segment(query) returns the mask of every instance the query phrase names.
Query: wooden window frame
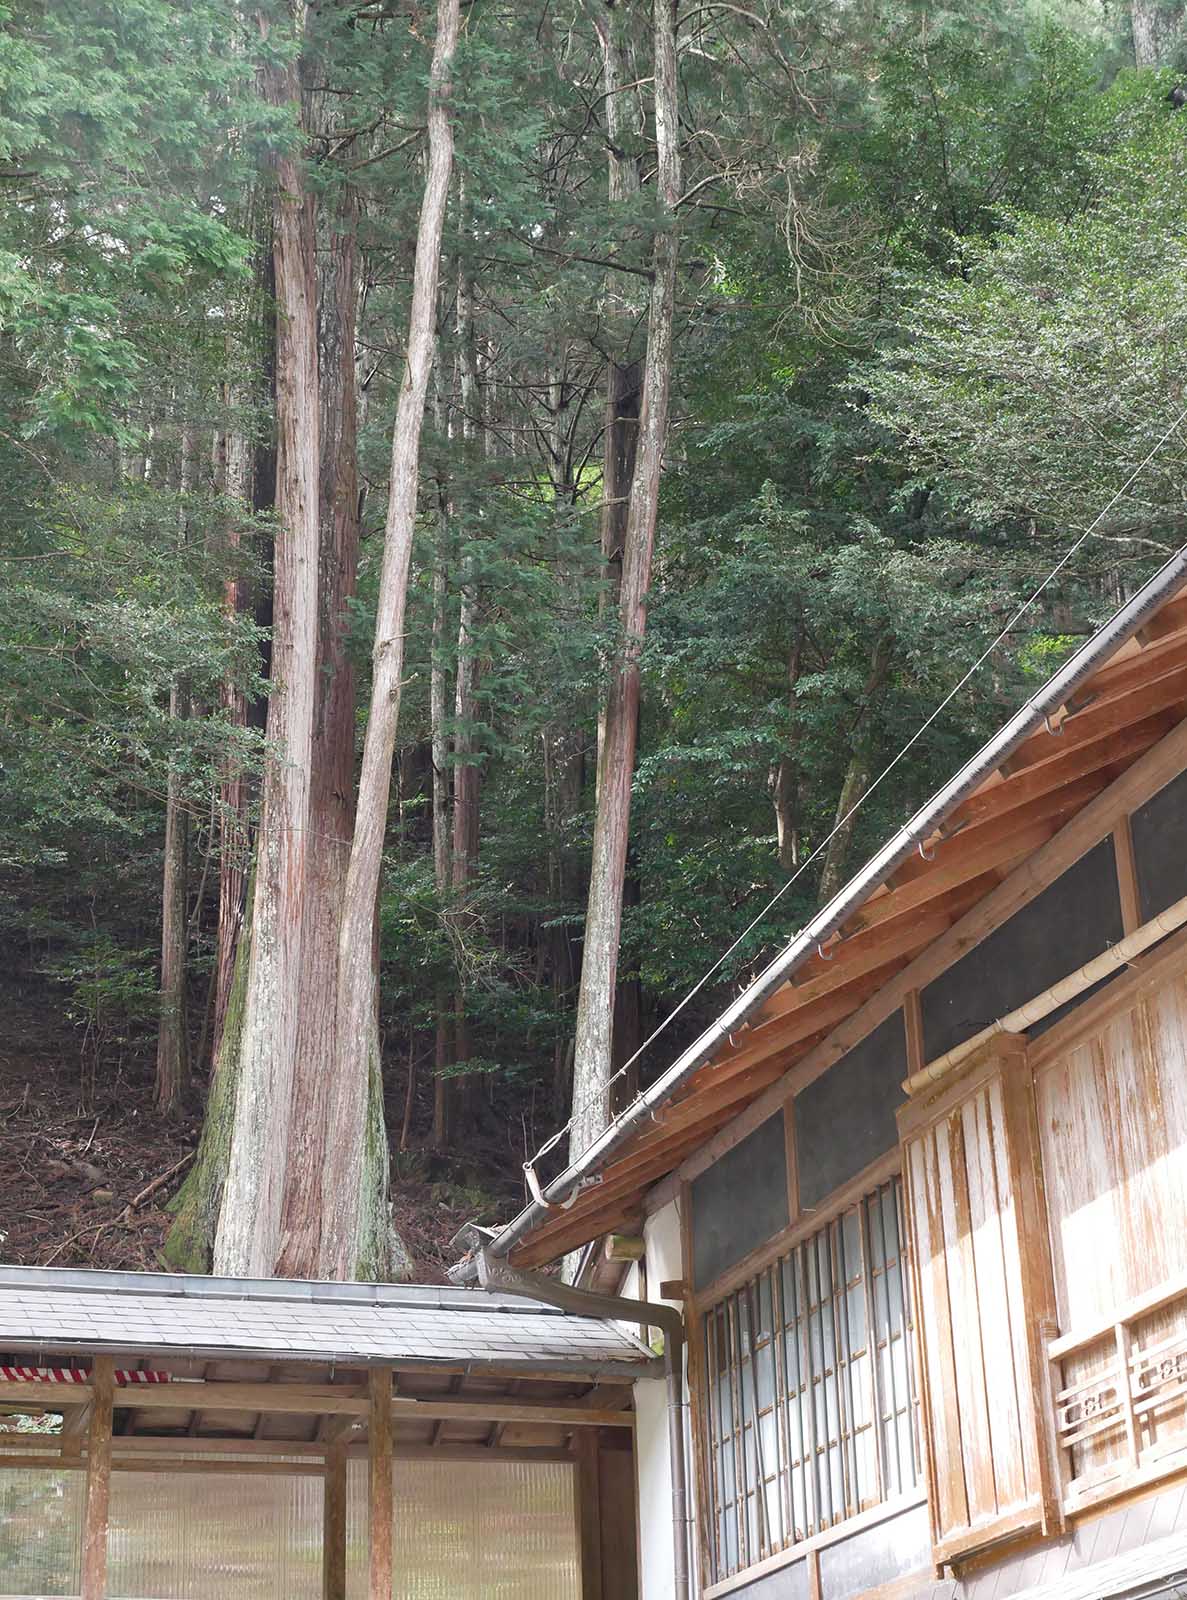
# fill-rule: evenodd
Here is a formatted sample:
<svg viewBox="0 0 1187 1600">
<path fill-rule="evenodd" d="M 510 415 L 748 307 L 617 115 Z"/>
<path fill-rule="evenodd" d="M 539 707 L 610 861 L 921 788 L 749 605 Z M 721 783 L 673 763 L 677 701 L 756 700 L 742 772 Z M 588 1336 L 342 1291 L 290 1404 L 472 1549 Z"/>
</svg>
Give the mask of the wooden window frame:
<svg viewBox="0 0 1187 1600">
<path fill-rule="evenodd" d="M 899 1151 L 895 1148 L 830 1197 L 828 1205 L 802 1217 L 696 1295 L 690 1308 L 690 1380 L 698 1493 L 701 1566 L 706 1597 L 725 1595 L 762 1575 L 925 1501 L 909 1238 L 902 1191 Z M 871 1199 L 896 1204 L 897 1253 L 889 1259 L 900 1275 L 902 1327 L 894 1334 L 890 1296 L 875 1304 L 888 1259 L 888 1236 L 871 1259 Z M 734 1487 L 727 1509 L 720 1506 L 716 1437 L 720 1435 L 718 1378 L 724 1371 L 730 1375 Z M 860 1271 L 841 1280 L 846 1216 L 855 1212 Z M 862 1344 L 842 1350 L 850 1297 L 860 1291 Z M 881 1352 L 900 1338 L 907 1386 L 904 1407 L 894 1390 L 899 1376 Z M 809 1246 L 815 1246 L 816 1272 L 827 1259 L 830 1286 L 814 1300 L 808 1292 Z M 850 1475 L 861 1462 L 872 1477 L 876 1496 L 854 1506 Z M 736 1564 L 730 1569 L 719 1548 L 721 1511 L 733 1519 Z M 769 1349 L 770 1405 L 762 1405 L 756 1355 Z M 764 1417 L 777 1454 L 771 1471 L 762 1460 L 761 1434 L 753 1431 Z M 793 1325 L 801 1331 L 797 1373 L 788 1373 L 787 1335 Z M 830 1324 L 835 1360 L 821 1347 L 812 1363 L 812 1334 L 823 1339 Z M 749 1335 L 763 1320 L 760 1296 L 768 1307 L 768 1335 L 760 1344 Z M 795 1309 L 786 1308 L 787 1262 L 794 1262 Z M 902 1461 L 902 1417 L 906 1416 L 910 1459 Z M 762 1483 L 750 1486 L 745 1475 L 758 1461 Z M 802 1440 L 790 1439 L 797 1418 L 809 1430 Z M 894 1437 L 893 1473 L 887 1469 L 888 1430 Z M 891 1377 L 891 1411 L 886 1412 L 885 1374 Z M 840 1502 L 832 1485 L 821 1486 L 840 1473 Z M 772 1505 L 778 1509 L 774 1528 L 764 1526 Z M 823 1415 L 827 1436 L 822 1444 L 816 1434 Z M 864 1367 L 858 1396 L 852 1373 Z M 723 1367 L 717 1352 L 727 1346 L 730 1359 Z"/>
</svg>

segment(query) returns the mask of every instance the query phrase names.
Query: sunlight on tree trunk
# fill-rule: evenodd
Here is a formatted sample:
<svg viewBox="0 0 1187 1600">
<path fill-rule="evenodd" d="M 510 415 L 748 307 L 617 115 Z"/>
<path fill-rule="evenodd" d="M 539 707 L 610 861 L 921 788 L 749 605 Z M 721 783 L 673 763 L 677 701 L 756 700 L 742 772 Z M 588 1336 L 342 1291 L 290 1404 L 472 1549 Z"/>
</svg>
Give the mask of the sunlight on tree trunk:
<svg viewBox="0 0 1187 1600">
<path fill-rule="evenodd" d="M 300 1005 L 302 923 L 308 854 L 309 788 L 315 693 L 319 515 L 319 435 L 314 210 L 297 157 L 287 153 L 277 160 L 274 252 L 277 305 L 277 507 L 272 664 L 267 736 L 274 751 L 266 763 L 257 851 L 252 930 L 234 1130 L 215 1247 L 215 1269 L 225 1275 L 269 1276 L 275 1272 L 280 1254 L 284 1179 L 289 1157 L 293 1075 Z M 266 98 L 276 106 L 300 104 L 299 70 L 294 62 L 285 67 L 268 66 L 264 74 Z M 260 17 L 261 34 L 267 38 L 268 23 Z"/>
<path fill-rule="evenodd" d="M 619 615 L 621 639 L 608 693 L 603 744 L 599 754 L 596 813 L 576 1031 L 570 1152 L 577 1154 L 588 1146 L 604 1126 L 608 1116 L 607 1086 L 611 1068 L 613 1015 L 640 698 L 639 654 L 644 636 L 662 466 L 667 434 L 673 350 L 672 339 L 679 240 L 675 215 L 681 184 L 675 15 L 671 0 L 654 0 L 655 114 L 661 216 L 653 247 L 653 274 L 636 459 L 624 543 Z"/>
<path fill-rule="evenodd" d="M 328 1276 L 345 1276 L 358 1251 L 363 1209 L 359 1175 L 363 1163 L 369 1082 L 365 1049 L 373 1024 L 375 991 L 372 940 L 401 695 L 408 582 L 417 509 L 420 443 L 434 344 L 441 247 L 453 159 L 453 137 L 449 104 L 449 82 L 459 29 L 459 0 L 439 0 L 429 94 L 427 171 L 417 239 L 407 348 L 393 434 L 391 477 L 373 656 L 372 700 L 366 730 L 337 967 L 337 1048 L 328 1115 L 332 1131 L 322 1175 L 323 1217 L 322 1270 Z"/>
</svg>

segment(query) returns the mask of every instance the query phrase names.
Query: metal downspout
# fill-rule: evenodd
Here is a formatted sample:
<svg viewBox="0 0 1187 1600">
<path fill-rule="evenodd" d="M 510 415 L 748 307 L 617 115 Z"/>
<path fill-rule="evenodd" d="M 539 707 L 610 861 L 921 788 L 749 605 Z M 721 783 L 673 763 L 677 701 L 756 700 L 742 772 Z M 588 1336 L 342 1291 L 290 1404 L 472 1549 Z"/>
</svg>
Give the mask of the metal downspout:
<svg viewBox="0 0 1187 1600">
<path fill-rule="evenodd" d="M 492 1258 L 485 1248 L 477 1254 L 478 1281 L 484 1290 L 521 1295 L 574 1314 L 662 1328 L 664 1335 L 664 1361 L 671 1475 L 675 1600 L 690 1600 L 689 1554 L 690 1524 L 684 1417 L 684 1362 L 685 1332 L 682 1312 L 669 1305 L 597 1293 L 567 1285 L 560 1280 L 512 1268 L 504 1260 Z"/>
<path fill-rule="evenodd" d="M 764 970 L 757 980 L 725 1009 L 719 1018 L 609 1125 L 600 1137 L 556 1178 L 488 1243 L 487 1254 L 503 1258 L 537 1224 L 577 1191 L 583 1179 L 612 1155 L 659 1104 L 680 1088 L 751 1015 L 912 855 L 920 849 L 948 815 L 1054 714 L 1097 669 L 1139 630 L 1148 617 L 1182 585 L 1187 574 L 1187 549 L 1185 545 L 1089 640 L 1053 676 L 958 773 L 925 804 Z"/>
</svg>

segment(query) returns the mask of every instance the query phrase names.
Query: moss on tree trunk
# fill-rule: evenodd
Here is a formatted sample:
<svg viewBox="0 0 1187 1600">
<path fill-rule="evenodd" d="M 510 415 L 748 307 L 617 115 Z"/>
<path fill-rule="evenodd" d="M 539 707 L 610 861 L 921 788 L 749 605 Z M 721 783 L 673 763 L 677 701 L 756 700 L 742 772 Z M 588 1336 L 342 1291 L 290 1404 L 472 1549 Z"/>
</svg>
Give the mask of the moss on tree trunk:
<svg viewBox="0 0 1187 1600">
<path fill-rule="evenodd" d="M 236 953 L 233 980 L 227 1004 L 226 1016 L 211 1083 L 201 1139 L 193 1167 L 169 1207 L 175 1218 L 160 1254 L 173 1270 L 207 1274 L 211 1269 L 214 1238 L 229 1159 L 240 1073 L 242 1037 L 250 953 L 250 919 L 251 887 L 249 883 L 248 910 Z"/>
</svg>

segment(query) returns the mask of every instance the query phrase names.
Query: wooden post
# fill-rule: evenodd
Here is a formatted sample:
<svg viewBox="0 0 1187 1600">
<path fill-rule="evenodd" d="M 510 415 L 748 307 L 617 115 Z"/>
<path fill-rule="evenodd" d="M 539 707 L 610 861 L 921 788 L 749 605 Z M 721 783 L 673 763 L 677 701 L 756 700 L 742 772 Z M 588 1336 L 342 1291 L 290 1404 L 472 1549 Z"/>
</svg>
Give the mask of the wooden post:
<svg viewBox="0 0 1187 1600">
<path fill-rule="evenodd" d="M 1120 817 L 1113 831 L 1114 850 L 1122 915 L 1123 933 L 1127 935 L 1135 931 L 1142 923 L 1141 897 L 1138 881 L 1130 816 L 1126 814 Z"/>
<path fill-rule="evenodd" d="M 113 1360 L 108 1357 L 96 1357 L 93 1364 L 92 1381 L 93 1394 L 89 1432 L 81 1566 L 81 1600 L 107 1600 L 107 1539 L 110 1490 L 114 1373 Z"/>
<path fill-rule="evenodd" d="M 393 1526 L 393 1456 L 392 1379 L 389 1369 L 372 1369 L 369 1381 L 370 1404 L 368 1446 L 369 1480 L 369 1529 L 370 1535 L 369 1600 L 392 1600 L 393 1571 L 392 1548 Z"/>
<path fill-rule="evenodd" d="M 598 1430 L 586 1429 L 579 1432 L 575 1440 L 577 1509 L 582 1600 L 603 1600 L 604 1591 L 602 1565 L 599 1456 L 600 1450 Z"/>
<path fill-rule="evenodd" d="M 1118 1397 L 1123 1415 L 1131 1467 L 1136 1471 L 1141 1463 L 1139 1438 L 1132 1383 L 1130 1330 L 1124 1322 L 1117 1322 L 1114 1331 L 1115 1338 Z"/>
<path fill-rule="evenodd" d="M 346 1600 L 347 1508 L 347 1443 L 343 1440 L 329 1446 L 326 1451 L 323 1502 L 323 1600 Z"/>
</svg>

